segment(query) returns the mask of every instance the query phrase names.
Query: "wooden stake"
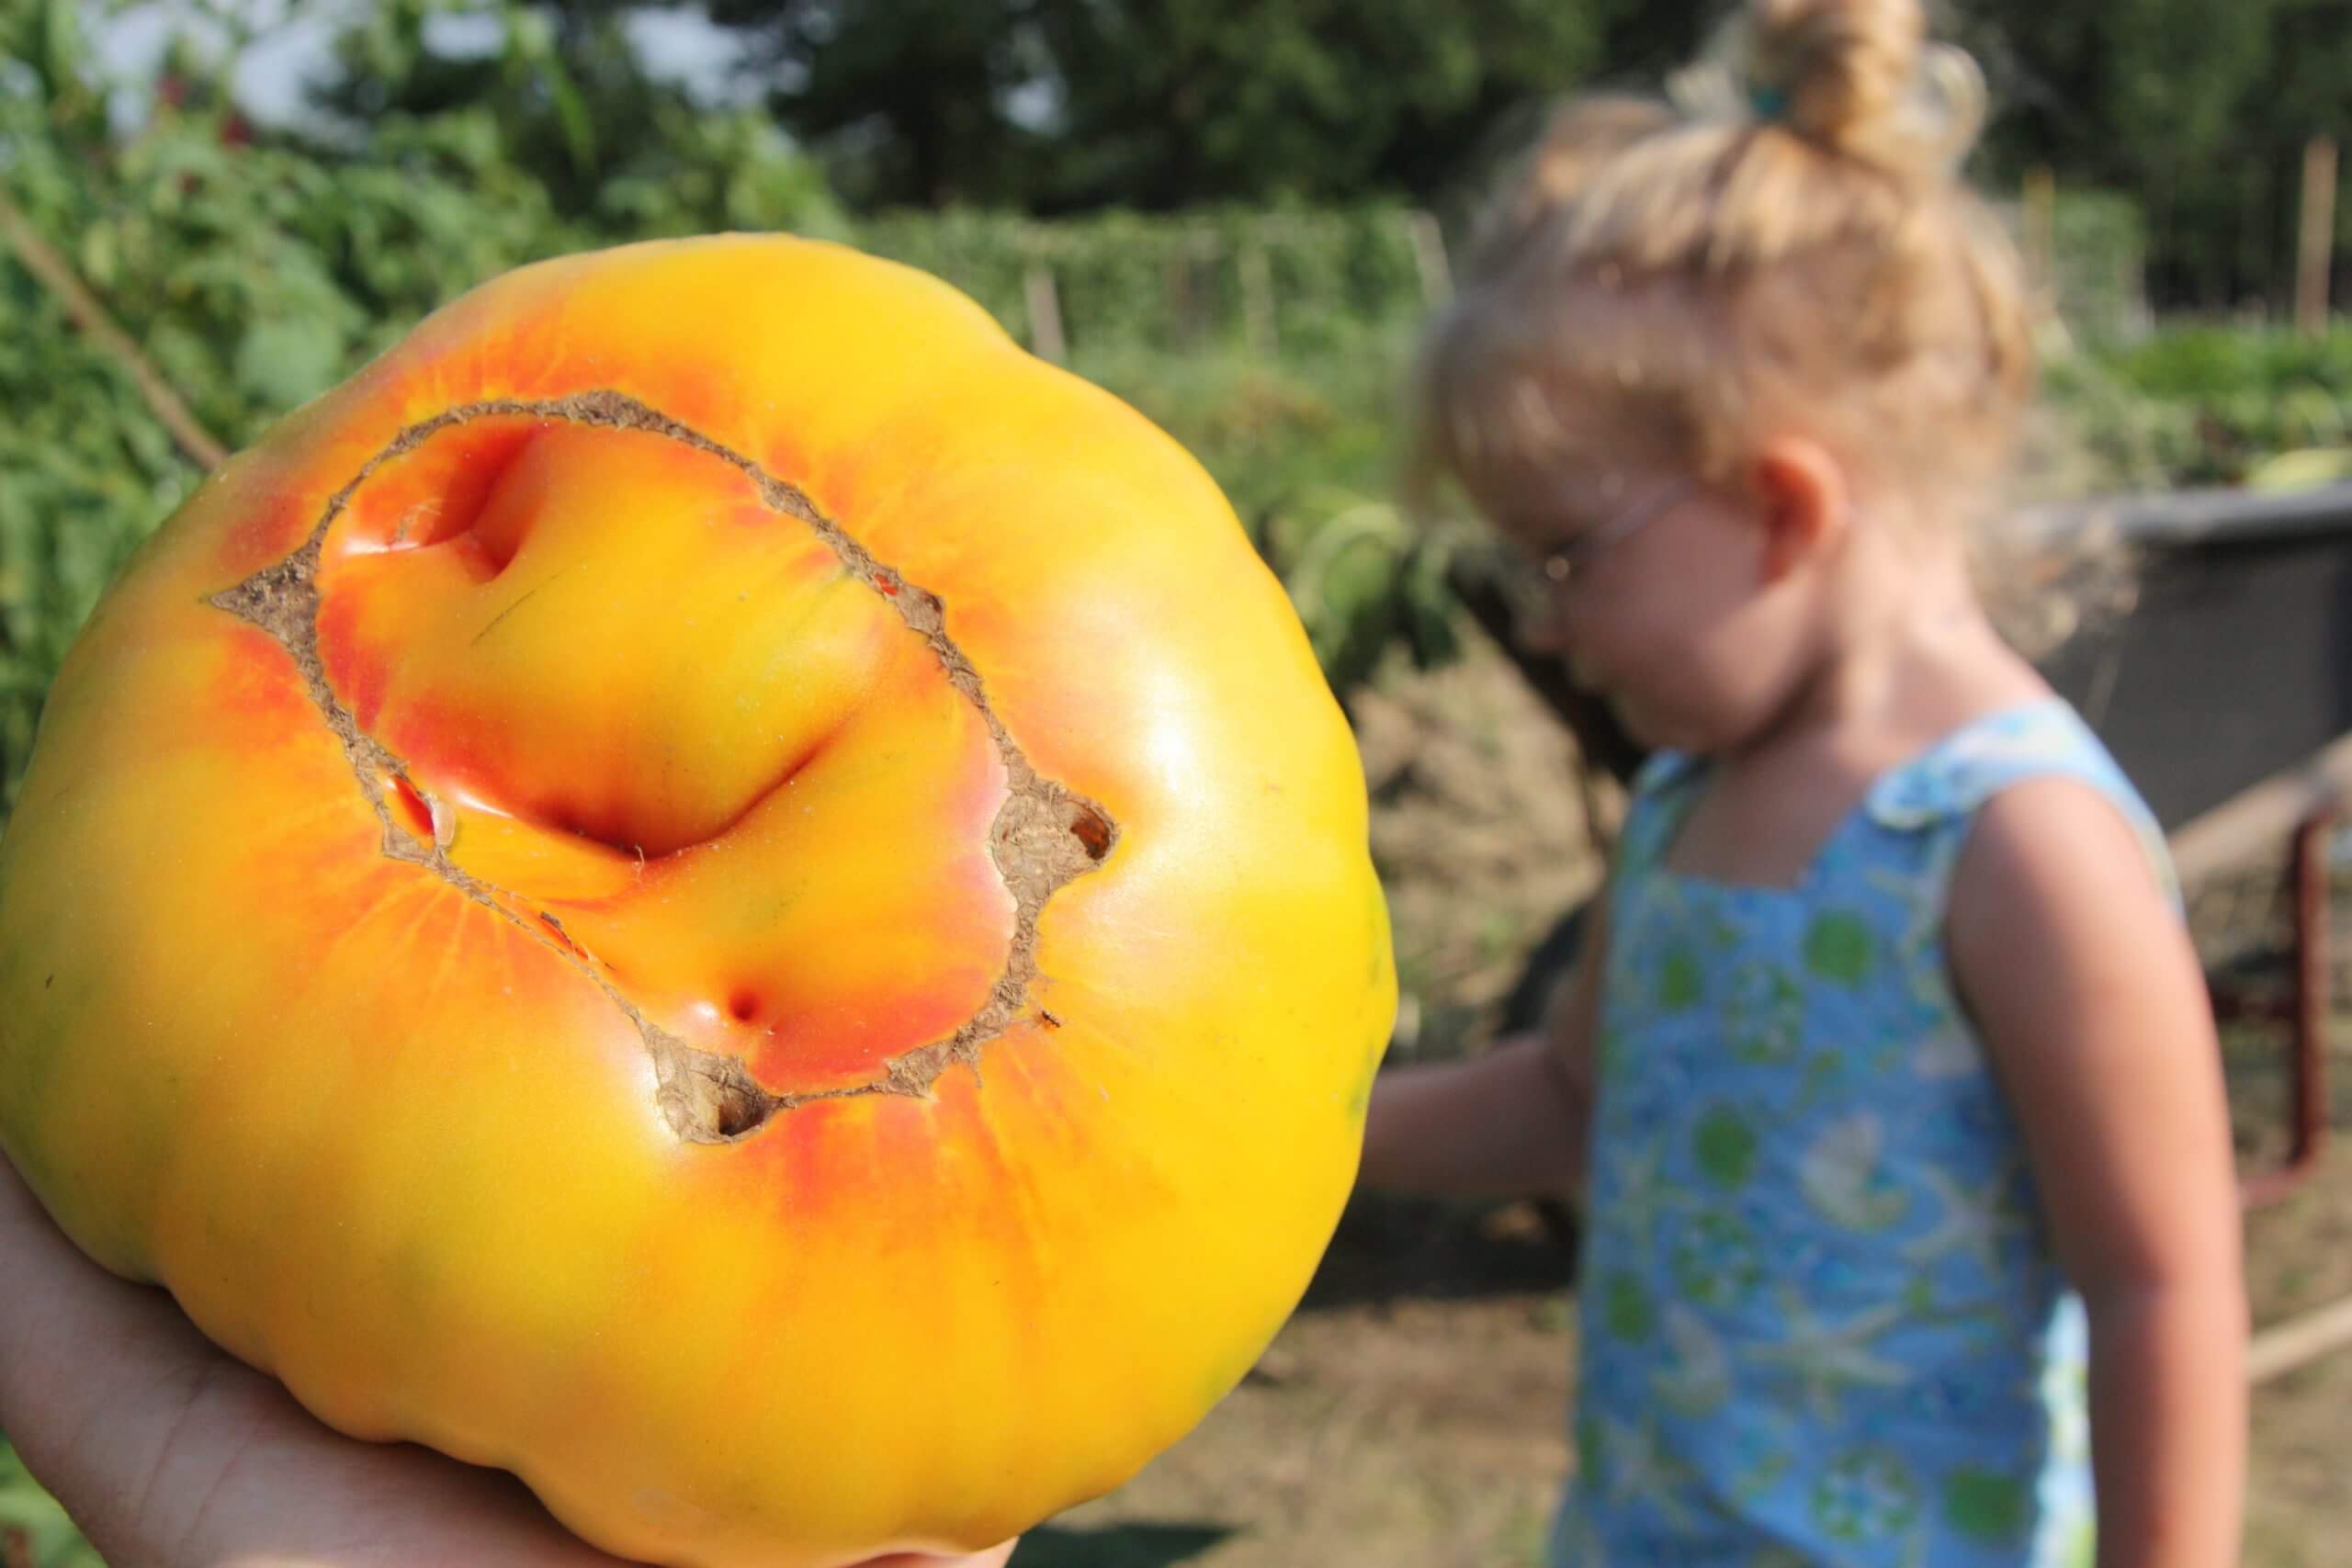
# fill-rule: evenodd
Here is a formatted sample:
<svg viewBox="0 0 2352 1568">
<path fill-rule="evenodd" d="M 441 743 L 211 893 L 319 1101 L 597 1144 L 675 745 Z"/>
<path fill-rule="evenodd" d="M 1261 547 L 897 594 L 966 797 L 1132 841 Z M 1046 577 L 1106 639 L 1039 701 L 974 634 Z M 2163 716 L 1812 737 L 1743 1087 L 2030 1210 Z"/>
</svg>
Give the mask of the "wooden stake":
<svg viewBox="0 0 2352 1568">
<path fill-rule="evenodd" d="M 1169 297 L 1169 320 L 1176 323 L 1176 348 L 1187 348 L 1200 341 L 1200 312 L 1193 302 L 1198 291 L 1193 286 L 1193 249 L 1180 244 L 1171 250 L 1161 266 L 1167 276 L 1167 293 Z"/>
<path fill-rule="evenodd" d="M 2054 175 L 2048 165 L 2036 165 L 2026 176 L 2022 192 L 2023 247 L 2030 283 L 2047 300 L 2054 298 Z"/>
<path fill-rule="evenodd" d="M 2328 137 L 2315 137 L 2306 146 L 2304 162 L 2295 316 L 2299 329 L 2309 336 L 2324 332 L 2330 310 L 2330 282 L 2334 261 L 2338 154 L 2337 144 Z"/>
<path fill-rule="evenodd" d="M 1029 321 L 1032 351 L 1044 359 L 1058 364 L 1066 360 L 1067 347 L 1055 279 L 1051 268 L 1043 264 L 1032 264 L 1024 272 L 1024 301 Z"/>
<path fill-rule="evenodd" d="M 1252 351 L 1261 356 L 1270 357 L 1279 349 L 1272 276 L 1269 256 L 1261 244 L 1246 244 L 1239 254 L 1238 265 L 1243 298 L 1246 336 Z"/>
<path fill-rule="evenodd" d="M 203 427 L 163 375 L 112 319 L 67 263 L 6 195 L 0 195 L 0 231 L 21 265 L 55 295 L 74 323 L 124 367 L 152 412 L 190 458 L 206 469 L 216 468 L 229 457 L 228 449 Z"/>
<path fill-rule="evenodd" d="M 1450 267 L 1442 230 L 1435 217 L 1423 209 L 1408 212 L 1405 220 L 1425 303 L 1433 306 L 1443 302 L 1452 293 Z"/>
</svg>

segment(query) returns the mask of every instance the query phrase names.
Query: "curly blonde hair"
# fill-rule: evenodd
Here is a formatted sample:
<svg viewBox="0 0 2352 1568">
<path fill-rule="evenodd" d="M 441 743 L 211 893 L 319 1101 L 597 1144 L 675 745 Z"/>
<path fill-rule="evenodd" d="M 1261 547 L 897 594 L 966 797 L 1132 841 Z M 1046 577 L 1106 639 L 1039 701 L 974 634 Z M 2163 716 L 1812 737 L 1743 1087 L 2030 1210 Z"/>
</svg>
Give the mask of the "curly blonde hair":
<svg viewBox="0 0 2352 1568">
<path fill-rule="evenodd" d="M 1920 0 L 1751 0 L 1660 99 L 1603 95 L 1572 102 L 1555 115 L 1497 200 L 1461 269 L 1458 291 L 1428 328 L 1414 376 L 1418 477 L 1468 474 L 1498 459 L 1538 464 L 1634 456 L 1692 468 L 1717 479 L 1764 435 L 1796 431 L 1824 441 L 1854 473 L 1857 486 L 1900 491 L 1911 513 L 1951 516 L 2006 468 L 2034 374 L 2029 296 L 2016 248 L 1957 171 L 1982 130 L 1987 100 L 1983 77 L 1965 52 L 1930 40 Z"/>
</svg>

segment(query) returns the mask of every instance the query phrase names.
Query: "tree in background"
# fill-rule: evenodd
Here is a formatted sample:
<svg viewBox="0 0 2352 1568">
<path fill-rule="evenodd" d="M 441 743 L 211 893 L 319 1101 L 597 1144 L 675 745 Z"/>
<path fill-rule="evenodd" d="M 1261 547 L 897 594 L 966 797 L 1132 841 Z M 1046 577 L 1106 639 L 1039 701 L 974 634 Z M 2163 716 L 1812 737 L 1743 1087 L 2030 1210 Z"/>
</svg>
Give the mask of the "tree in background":
<svg viewBox="0 0 2352 1568">
<path fill-rule="evenodd" d="M 384 0 L 359 12 L 335 42 L 334 68 L 309 91 L 326 126 L 290 138 L 323 159 L 365 155 L 390 128 L 469 122 L 494 145 L 497 162 L 533 178 L 558 218 L 613 231 L 655 234 L 714 229 L 789 226 L 839 232 L 840 220 L 821 170 L 756 109 L 699 105 L 684 86 L 651 75 L 623 27 L 630 7 L 607 0 L 570 0 L 547 7 L 511 0 L 460 5 L 446 0 Z M 435 22 L 467 25 L 435 33 Z"/>
<path fill-rule="evenodd" d="M 2005 181 L 2037 164 L 2052 169 L 2062 182 L 2132 192 L 2147 215 L 2154 243 L 2151 286 L 2166 299 L 2218 303 L 2246 245 L 2241 229 L 2256 209 L 2247 198 L 2256 182 L 2269 183 L 2298 156 L 2302 141 L 2319 129 L 2301 107 L 2280 103 L 2273 88 L 2295 45 L 2287 20 L 2303 0 L 2238 0 L 2219 8 L 2197 0 L 2132 0 L 2093 6 L 2052 6 L 2045 0 L 1980 0 L 1964 13 L 1961 35 L 1986 66 L 1996 103 L 1988 162 Z M 2266 206 L 2270 221 L 2292 220 L 2272 199 Z"/>
<path fill-rule="evenodd" d="M 826 161 L 854 206 L 999 206 L 1047 214 L 1112 205 L 1169 209 L 1207 203 L 1351 200 L 1372 194 L 1443 206 L 1531 130 L 1541 104 L 1565 91 L 1614 79 L 1648 84 L 1699 48 L 1730 0 L 1475 0 L 1442 6 L 1407 0 L 713 0 L 710 16 L 743 35 L 745 75 L 764 85 L 778 119 Z M 2012 185 L 2030 167 L 2052 169 L 2063 187 L 2121 190 L 2141 203 L 2152 230 L 2151 282 L 2162 304 L 2210 304 L 2275 290 L 2291 244 L 2301 147 L 2314 134 L 2352 135 L 2352 4 L 2346 0 L 2104 0 L 2095 6 L 2035 0 L 1954 0 L 1944 22 L 1986 64 L 1997 112 L 1978 171 L 1994 185 Z"/>
<path fill-rule="evenodd" d="M 842 192 L 859 205 L 1006 205 L 1045 213 L 1115 204 L 1162 209 L 1207 203 L 1349 199 L 1374 194 L 1431 197 L 1472 164 L 1507 112 L 1588 80 L 1602 64 L 1610 18 L 1641 9 L 1631 0 L 714 0 L 711 18 L 743 31 L 754 67 L 770 73 L 778 118 L 831 162 Z"/>
<path fill-rule="evenodd" d="M 712 0 L 701 10 L 741 40 L 734 80 L 821 163 L 853 209 L 983 207 L 1048 215 L 1114 207 L 1150 209 L 1386 197 L 1446 209 L 1466 198 L 1495 162 L 1533 130 L 1543 105 L 1565 92 L 1612 81 L 1648 85 L 1695 51 L 1735 0 Z M 2028 0 L 1947 0 L 1944 22 L 1985 64 L 1997 110 L 1977 173 L 1998 187 L 2046 167 L 2064 188 L 2125 192 L 2147 215 L 2150 285 L 2159 306 L 2210 306 L 2278 294 L 2291 261 L 2301 148 L 2315 134 L 2352 139 L 2352 0 L 2104 0 L 2095 6 Z M 356 118 L 495 102 L 509 154 L 540 178 L 560 211 L 577 212 L 673 87 L 648 81 L 622 30 L 626 1 L 390 0 L 358 21 L 323 101 Z M 435 12 L 503 17 L 503 48 L 437 51 L 424 18 Z"/>
</svg>

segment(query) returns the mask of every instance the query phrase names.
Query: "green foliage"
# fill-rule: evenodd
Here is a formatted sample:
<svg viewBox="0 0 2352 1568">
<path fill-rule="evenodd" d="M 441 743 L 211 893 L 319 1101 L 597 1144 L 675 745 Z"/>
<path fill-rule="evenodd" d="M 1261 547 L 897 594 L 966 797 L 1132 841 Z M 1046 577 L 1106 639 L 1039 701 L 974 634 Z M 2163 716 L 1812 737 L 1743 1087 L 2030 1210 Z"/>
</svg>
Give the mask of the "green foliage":
<svg viewBox="0 0 2352 1568">
<path fill-rule="evenodd" d="M 2094 343 L 2114 343 L 2132 339 L 2145 331 L 2148 308 L 2144 280 L 2148 243 L 2144 217 L 2136 202 L 2111 192 L 2061 190 L 2052 204 L 2048 284 L 2060 312 L 2073 332 Z"/>
<path fill-rule="evenodd" d="M 700 111 L 673 94 L 624 94 L 628 134 L 605 125 L 588 182 L 563 211 L 529 167 L 541 125 L 530 106 L 561 101 L 537 65 L 554 66 L 545 49 L 509 50 L 481 96 L 429 114 L 389 109 L 356 141 L 254 138 L 213 85 L 198 84 L 125 141 L 112 133 L 91 78 L 75 6 L 61 3 L 0 12 L 22 70 L 0 69 L 0 160 L 10 198 L 60 250 L 212 433 L 235 448 L 394 342 L 425 313 L 477 283 L 524 262 L 622 240 L 740 228 L 842 235 L 846 225 L 815 166 L 754 110 Z M 0 808 L 13 799 L 49 676 L 102 587 L 148 530 L 187 492 L 198 474 L 150 413 L 123 367 L 71 327 L 60 302 L 12 261 L 0 263 L 0 402 L 13 412 L 0 437 Z M 528 12 L 506 13 L 514 35 L 530 36 Z M 417 96 L 396 80 L 388 102 Z"/>
<path fill-rule="evenodd" d="M 1447 532 L 1418 526 L 1393 503 L 1396 475 L 1395 390 L 1403 372 L 1411 333 L 1401 322 L 1385 331 L 1359 330 L 1349 342 L 1288 351 L 1276 362 L 1237 348 L 1178 355 L 1133 345 L 1080 357 L 1072 367 L 1129 401 L 1182 442 L 1217 477 L 1260 552 L 1285 583 L 1332 688 L 1346 698 L 1395 651 L 1427 665 L 1453 657 L 1460 636 L 1459 613 L 1446 575 L 1459 540 Z"/>
<path fill-rule="evenodd" d="M 503 0 L 385 0 L 356 13 L 355 24 L 336 39 L 336 73 L 310 95 L 328 120 L 296 141 L 328 163 L 376 161 L 336 156 L 444 126 L 464 125 L 473 162 L 529 192 L 530 208 L 517 218 L 543 227 L 548 214 L 596 238 L 663 236 L 720 229 L 792 228 L 838 234 L 842 225 L 822 170 L 759 110 L 707 108 L 650 75 L 624 33 L 618 6 L 589 0 L 548 8 Z M 483 24 L 498 41 L 488 50 L 455 54 L 432 47 L 431 23 L 458 18 Z"/>
<path fill-rule="evenodd" d="M 1983 0 L 1953 12 L 1959 35 L 1985 63 L 1996 102 L 1987 169 L 2005 183 L 2037 164 L 2054 170 L 2060 186 L 2128 190 L 2149 217 L 2152 282 L 2159 308 L 2215 308 L 2247 299 L 2283 303 L 2291 271 L 2301 149 L 2315 135 L 2352 136 L 2352 33 L 2335 0 L 2253 0 L 2217 8 L 2194 0 L 2123 0 L 2094 6 L 2050 5 L 2044 0 Z M 2346 211 L 2338 232 L 2352 236 L 2352 211 Z"/>
<path fill-rule="evenodd" d="M 2178 328 L 2109 356 L 2110 365 L 2136 389 L 2153 397 L 2179 400 L 2240 390 L 2275 397 L 2310 387 L 2335 398 L 2352 397 L 2352 326 L 2338 326 L 2334 332 L 2312 338 L 2283 330 L 2206 327 Z"/>
<path fill-rule="evenodd" d="M 4 1436 L 0 1436 L 0 1561 L 27 1563 L 28 1568 L 106 1568 L 96 1551 L 84 1541 L 61 1507 L 33 1481 Z"/>
<path fill-rule="evenodd" d="M 2139 344 L 2072 356 L 2052 367 L 2052 394 L 2077 414 L 2099 460 L 2111 471 L 2142 488 L 2249 483 L 2278 454 L 2352 443 L 2352 325 L 2311 339 L 2277 328 L 2173 327 Z M 2282 470 L 2272 470 L 2264 482 L 2279 483 Z"/>
<path fill-rule="evenodd" d="M 1068 220 L 1040 221 L 1008 213 L 954 209 L 936 214 L 898 209 L 857 224 L 860 245 L 948 278 L 978 299 L 1025 344 L 1038 346 L 1027 295 L 1033 276 L 1051 278 L 1067 342 L 1080 355 L 1152 350 L 1193 353 L 1234 344 L 1263 356 L 1315 358 L 1420 313 L 1425 298 L 1411 232 L 1417 217 L 1399 205 L 1370 204 L 1313 210 L 1218 208 L 1162 216 L 1113 210 Z"/>
</svg>

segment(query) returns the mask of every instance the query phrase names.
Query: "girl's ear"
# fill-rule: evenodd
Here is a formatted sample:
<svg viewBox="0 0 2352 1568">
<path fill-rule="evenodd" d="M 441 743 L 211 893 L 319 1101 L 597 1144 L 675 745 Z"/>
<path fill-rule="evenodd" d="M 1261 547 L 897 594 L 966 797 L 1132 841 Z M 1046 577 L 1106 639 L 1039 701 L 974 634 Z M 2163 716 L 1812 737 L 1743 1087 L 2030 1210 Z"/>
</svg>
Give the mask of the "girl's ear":
<svg viewBox="0 0 2352 1568">
<path fill-rule="evenodd" d="M 1843 468 L 1821 444 L 1804 437 L 1779 437 L 1758 447 L 1749 465 L 1749 480 L 1761 506 L 1760 521 L 1766 531 L 1764 570 L 1766 582 L 1777 582 L 1808 559 L 1815 558 L 1840 545 L 1849 521 L 1850 494 Z"/>
</svg>

